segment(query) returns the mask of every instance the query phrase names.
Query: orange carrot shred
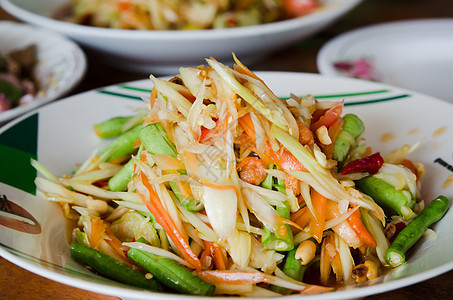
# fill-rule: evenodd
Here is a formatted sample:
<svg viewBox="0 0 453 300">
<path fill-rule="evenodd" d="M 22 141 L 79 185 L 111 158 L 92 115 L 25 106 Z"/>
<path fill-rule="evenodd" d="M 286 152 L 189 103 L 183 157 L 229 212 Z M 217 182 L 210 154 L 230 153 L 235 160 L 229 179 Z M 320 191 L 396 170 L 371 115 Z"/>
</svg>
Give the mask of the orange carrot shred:
<svg viewBox="0 0 453 300">
<path fill-rule="evenodd" d="M 102 236 L 102 232 L 104 223 L 102 219 L 95 217 L 91 219 L 91 224 L 90 243 L 90 247 L 94 249 L 98 249 L 101 242 Z"/>
<path fill-rule="evenodd" d="M 150 105 L 151 109 L 154 107 L 155 101 L 157 97 L 157 90 L 154 86 L 151 92 L 150 99 Z"/>
<path fill-rule="evenodd" d="M 154 216 L 159 224 L 163 227 L 164 231 L 168 234 L 169 238 L 173 241 L 179 250 L 186 261 L 193 266 L 197 270 L 201 269 L 201 263 L 197 256 L 193 252 L 188 242 L 179 231 L 158 197 L 158 196 L 151 185 L 147 179 L 146 175 L 141 171 L 139 177 L 142 183 L 147 189 L 149 193 L 150 197 L 150 202 L 147 201 L 145 196 L 137 191 L 138 194 L 148 209 Z"/>
<path fill-rule="evenodd" d="M 249 112 L 238 119 L 238 122 L 240 126 L 251 139 L 252 137 L 252 139 L 255 144 L 256 139 L 254 125 Z"/>
<path fill-rule="evenodd" d="M 322 238 L 322 234 L 324 230 L 325 221 L 326 217 L 326 210 L 327 198 L 322 195 L 316 191 L 312 189 L 311 199 L 315 215 L 310 212 L 311 216 L 310 225 L 310 234 L 316 239 L 318 243 L 321 243 Z"/>
<path fill-rule="evenodd" d="M 359 210 L 358 209 L 353 213 L 352 213 L 348 219 L 348 221 L 352 228 L 356 233 L 362 242 L 363 242 L 371 247 L 376 248 L 377 244 L 374 238 L 365 227 L 362 221 L 361 220 L 361 215 Z"/>
</svg>

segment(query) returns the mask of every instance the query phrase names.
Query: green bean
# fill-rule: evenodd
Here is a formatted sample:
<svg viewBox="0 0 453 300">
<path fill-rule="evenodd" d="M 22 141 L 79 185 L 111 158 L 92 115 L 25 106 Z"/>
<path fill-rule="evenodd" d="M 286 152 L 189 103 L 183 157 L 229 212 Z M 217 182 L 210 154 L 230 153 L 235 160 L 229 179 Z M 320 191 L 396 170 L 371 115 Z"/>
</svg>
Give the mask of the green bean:
<svg viewBox="0 0 453 300">
<path fill-rule="evenodd" d="M 71 257 L 75 260 L 82 264 L 89 266 L 102 275 L 121 282 L 153 291 L 161 291 L 162 287 L 160 283 L 154 279 L 147 279 L 144 274 L 138 271 L 133 270 L 125 264 L 118 261 L 106 254 L 102 252 L 76 242 L 71 244 Z"/>
<path fill-rule="evenodd" d="M 267 174 L 267 175 L 264 180 L 264 181 L 261 182 L 261 187 L 271 190 L 272 190 L 273 186 L 274 180 L 273 176 L 269 174 Z M 269 169 L 271 169 L 270 167 Z"/>
<path fill-rule="evenodd" d="M 175 182 L 171 181 L 169 183 L 170 187 L 177 198 L 186 209 L 191 212 L 198 212 L 204 209 L 204 206 L 202 202 L 196 199 L 195 198 L 192 194 L 186 194 L 183 196 L 179 190 Z"/>
<path fill-rule="evenodd" d="M 279 251 L 289 251 L 294 248 L 294 244 L 293 235 L 289 225 L 284 224 L 284 228 L 278 230 L 278 232 L 273 232 L 268 228 L 264 225 L 264 233 L 262 237 L 262 244 L 264 248 Z M 279 214 L 282 218 L 289 219 L 290 217 L 290 210 L 288 205 L 285 201 L 283 206 L 277 206 L 276 209 Z"/>
<path fill-rule="evenodd" d="M 121 157 L 125 155 L 131 154 L 137 149 L 133 147 L 135 143 L 138 140 L 140 132 L 143 126 L 139 125 L 124 133 L 119 136 L 103 150 L 97 155 L 108 153 L 108 158 L 107 156 L 106 161 L 110 161 L 117 158 Z"/>
<path fill-rule="evenodd" d="M 274 233 L 269 229 L 265 226 L 263 227 L 264 231 L 262 238 L 262 244 L 266 249 L 270 249 L 280 251 L 289 251 L 294 248 L 293 235 L 289 226 L 288 225 L 284 225 L 286 229 L 278 234 Z M 274 190 L 279 191 L 286 194 L 286 190 L 284 184 L 284 180 L 278 178 L 274 178 L 272 175 L 268 174 L 265 179 L 261 184 L 262 187 L 270 190 Z M 282 206 L 277 206 L 276 209 L 280 216 L 286 219 L 289 219 L 290 215 L 289 205 L 285 202 Z M 268 168 L 271 169 L 279 169 L 274 165 L 269 163 Z"/>
<path fill-rule="evenodd" d="M 173 290 L 186 294 L 208 296 L 213 294 L 215 286 L 202 280 L 196 276 L 190 271 L 172 259 L 160 257 L 142 250 L 132 248 L 127 251 L 127 256 L 147 270 L 160 282 Z"/>
<path fill-rule="evenodd" d="M 346 114 L 343 118 L 343 125 L 334 145 L 333 158 L 339 162 L 340 164 L 344 162 L 350 150 L 357 142 L 357 140 L 363 132 L 365 128 L 363 123 L 357 115 L 353 114 Z"/>
<path fill-rule="evenodd" d="M 397 214 L 407 219 L 411 217 L 413 213 L 410 204 L 413 202 L 406 195 L 406 194 L 401 191 L 396 190 L 394 186 L 381 179 L 374 176 L 369 176 L 356 181 L 355 183 L 359 190 L 368 195 L 380 206 L 387 210 L 388 214 L 392 215 Z"/>
<path fill-rule="evenodd" d="M 295 248 L 289 252 L 286 256 L 286 259 L 282 271 L 291 278 L 298 281 L 303 281 L 304 275 L 308 267 L 308 264 L 303 266 L 301 260 L 295 258 L 295 253 L 296 255 L 297 248 Z"/>
<path fill-rule="evenodd" d="M 94 125 L 94 130 L 95 132 L 99 137 L 104 139 L 109 138 L 116 137 L 120 135 L 124 132 L 122 128 L 128 122 L 133 118 L 132 116 L 124 117 L 119 116 L 121 117 L 115 117 Z"/>
<path fill-rule="evenodd" d="M 119 172 L 109 179 L 108 184 L 109 189 L 114 192 L 126 191 L 127 189 L 128 184 L 131 179 L 133 171 L 134 166 L 132 162 L 132 160 L 129 160 L 122 168 Z"/>
<path fill-rule="evenodd" d="M 161 123 L 154 123 L 149 125 L 148 125 L 141 130 L 139 135 L 140 139 L 146 150 L 152 154 L 164 154 L 169 155 L 173 157 L 177 157 L 177 151 L 176 147 L 173 142 L 169 138 L 165 130 Z"/>
<path fill-rule="evenodd" d="M 395 267 L 404 263 L 405 261 L 405 254 L 420 238 L 429 226 L 438 221 L 445 215 L 449 208 L 451 202 L 444 196 L 438 196 L 416 217 L 399 233 L 387 251 L 385 257 L 390 266 Z"/>
</svg>

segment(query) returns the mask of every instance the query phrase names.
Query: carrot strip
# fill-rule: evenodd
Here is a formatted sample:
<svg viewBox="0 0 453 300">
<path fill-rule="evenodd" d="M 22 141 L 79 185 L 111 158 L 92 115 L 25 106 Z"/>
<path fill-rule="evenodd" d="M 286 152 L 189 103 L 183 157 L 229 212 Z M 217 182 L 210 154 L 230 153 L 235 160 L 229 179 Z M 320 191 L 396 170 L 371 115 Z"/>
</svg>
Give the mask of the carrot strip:
<svg viewBox="0 0 453 300">
<path fill-rule="evenodd" d="M 202 254 L 199 261 L 203 262 L 207 258 L 205 257 L 211 256 L 213 259 L 215 267 L 218 270 L 226 270 L 226 264 L 220 248 L 217 246 L 212 242 L 208 241 L 204 241 L 205 245 L 205 249 Z"/>
<path fill-rule="evenodd" d="M 335 288 L 331 287 L 327 287 L 316 285 L 313 285 L 309 286 L 300 292 L 301 294 L 305 295 L 309 295 L 322 293 L 331 291 Z"/>
<path fill-rule="evenodd" d="M 241 127 L 250 138 L 252 138 L 252 139 L 255 144 L 256 139 L 254 125 L 249 112 L 238 119 L 238 122 Z"/>
<path fill-rule="evenodd" d="M 238 188 L 234 185 L 219 185 L 211 182 L 207 180 L 197 178 L 192 176 L 192 178 L 201 184 L 214 189 L 218 189 L 222 190 L 229 189 L 233 189 L 238 198 L 239 196 L 240 198 L 240 192 Z"/>
<path fill-rule="evenodd" d="M 102 237 L 103 221 L 102 219 L 95 217 L 97 218 L 91 218 L 91 224 L 90 243 L 90 247 L 96 249 L 98 249 L 101 242 Z"/>
<path fill-rule="evenodd" d="M 126 259 L 128 259 L 126 255 L 127 250 L 128 249 L 123 246 L 121 241 L 114 235 L 108 230 L 105 230 L 105 234 L 109 238 L 104 240 L 121 256 Z"/>
<path fill-rule="evenodd" d="M 311 199 L 315 215 L 310 212 L 311 217 L 310 224 L 310 234 L 316 239 L 318 243 L 321 243 L 326 217 L 326 210 L 327 198 L 322 195 L 313 189 L 311 195 Z"/>
<path fill-rule="evenodd" d="M 373 237 L 365 227 L 362 221 L 361 220 L 361 215 L 359 210 L 357 209 L 348 219 L 348 221 L 352 228 L 358 236 L 363 242 L 371 247 L 376 248 L 377 244 L 374 238 Z"/>
<path fill-rule="evenodd" d="M 311 218 L 311 215 L 308 209 L 308 206 L 306 206 L 291 215 L 291 220 L 302 228 L 306 227 L 309 223 Z"/>
<path fill-rule="evenodd" d="M 263 274 L 259 272 L 247 272 L 235 271 L 213 270 L 208 270 L 204 271 L 197 271 L 195 275 L 201 279 L 211 283 L 220 283 L 239 284 L 253 283 L 252 284 L 263 282 L 269 282 L 270 280 Z"/>
<path fill-rule="evenodd" d="M 215 245 L 213 245 L 213 249 L 214 261 L 215 266 L 217 270 L 226 270 L 226 265 L 221 249 Z"/>
<path fill-rule="evenodd" d="M 204 240 L 205 248 L 204 252 L 203 250 L 201 257 L 200 255 L 200 260 L 202 264 L 205 262 L 207 257 L 212 257 L 213 253 L 213 243 L 209 241 Z M 209 265 L 202 265 L 204 267 L 209 268 L 211 265 L 211 261 Z"/>
<path fill-rule="evenodd" d="M 157 90 L 154 86 L 153 88 L 150 95 L 150 108 L 152 109 L 154 107 L 155 101 L 157 97 Z"/>
<path fill-rule="evenodd" d="M 181 253 L 184 258 L 197 270 L 201 269 L 201 263 L 197 256 L 193 252 L 188 242 L 178 230 L 174 222 L 168 214 L 166 210 L 163 206 L 158 196 L 151 185 L 147 179 L 146 175 L 141 170 L 139 177 L 142 183 L 147 189 L 149 193 L 150 197 L 150 202 L 146 201 L 146 196 L 141 193 L 137 190 L 137 193 L 141 198 L 144 203 L 147 207 L 149 211 L 153 214 L 157 221 L 162 227 L 169 237 L 175 244 Z"/>
<path fill-rule="evenodd" d="M 323 146 L 323 151 L 326 156 L 327 159 L 333 158 L 332 157 L 334 149 L 335 143 L 344 123 L 342 118 L 338 117 L 330 127 L 329 126 L 328 133 L 330 138 L 332 142 L 328 145 Z"/>
</svg>

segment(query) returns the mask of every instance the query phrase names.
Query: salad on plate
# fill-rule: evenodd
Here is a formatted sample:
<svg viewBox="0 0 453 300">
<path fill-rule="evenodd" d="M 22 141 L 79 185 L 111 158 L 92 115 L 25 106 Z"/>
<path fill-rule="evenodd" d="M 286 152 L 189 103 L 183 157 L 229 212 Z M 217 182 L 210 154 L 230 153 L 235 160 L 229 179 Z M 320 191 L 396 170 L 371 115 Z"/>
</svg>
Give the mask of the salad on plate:
<svg viewBox="0 0 453 300">
<path fill-rule="evenodd" d="M 229 295 L 257 297 L 330 292 L 335 287 L 373 280 L 393 268 L 405 263 L 406 253 L 422 236 L 429 226 L 442 218 L 451 202 L 443 195 L 425 202 L 420 191 L 424 165 L 406 158 L 418 145 L 406 145 L 385 154 L 366 145 L 362 137 L 365 125 L 358 115 L 343 112 L 344 102 L 319 101 L 310 95 L 290 95 L 285 99 L 278 98 L 262 80 L 234 57 L 236 65 L 230 68 L 212 58 L 204 66 L 180 68 L 179 74 L 168 80 L 150 77 L 154 87 L 148 100 L 131 114 L 100 121 L 92 127 L 100 139 L 112 140 L 104 149 L 96 149 L 70 174 L 57 177 L 36 160 L 31 162 L 41 175 L 36 178 L 37 195 L 60 205 L 63 213 L 73 226 L 70 249 L 72 258 L 99 274 L 117 281 L 153 291 L 198 295 Z"/>
</svg>

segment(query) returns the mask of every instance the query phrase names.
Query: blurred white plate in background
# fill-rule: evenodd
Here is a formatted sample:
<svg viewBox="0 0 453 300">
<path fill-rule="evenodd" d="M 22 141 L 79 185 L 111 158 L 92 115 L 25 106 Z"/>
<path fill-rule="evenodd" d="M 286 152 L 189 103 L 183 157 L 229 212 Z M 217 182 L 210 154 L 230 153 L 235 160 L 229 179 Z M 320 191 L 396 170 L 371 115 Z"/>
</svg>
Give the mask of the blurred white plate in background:
<svg viewBox="0 0 453 300">
<path fill-rule="evenodd" d="M 35 71 L 35 77 L 40 80 L 40 91 L 36 97 L 30 102 L 24 105 L 0 112 L 0 124 L 10 120 L 22 114 L 61 97 L 65 95 L 77 85 L 82 79 L 86 72 L 87 64 L 84 53 L 77 44 L 60 34 L 43 29 L 35 28 L 29 25 L 7 21 L 0 21 L 0 53 L 5 54 L 9 53 L 14 50 L 22 49 L 34 43 L 37 47 L 37 57 L 38 61 Z"/>
<path fill-rule="evenodd" d="M 317 61 L 319 72 L 326 75 L 332 75 L 349 76 L 334 67 L 335 62 L 350 61 L 361 59 L 369 60 L 377 80 L 384 83 L 390 84 L 420 92 L 453 102 L 453 18 L 449 19 L 427 19 L 393 22 L 365 27 L 338 36 L 323 46 L 318 55 Z"/>
</svg>

